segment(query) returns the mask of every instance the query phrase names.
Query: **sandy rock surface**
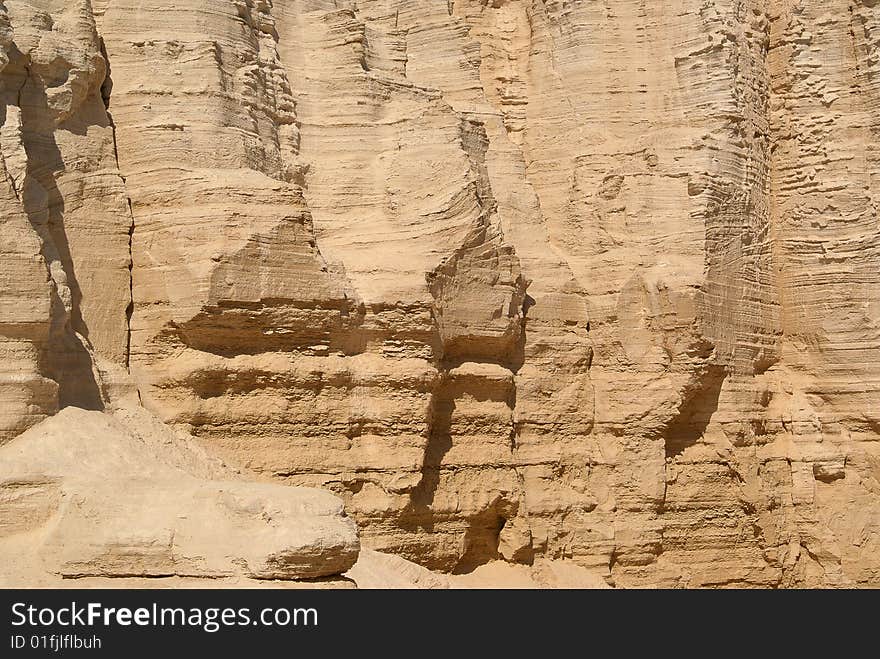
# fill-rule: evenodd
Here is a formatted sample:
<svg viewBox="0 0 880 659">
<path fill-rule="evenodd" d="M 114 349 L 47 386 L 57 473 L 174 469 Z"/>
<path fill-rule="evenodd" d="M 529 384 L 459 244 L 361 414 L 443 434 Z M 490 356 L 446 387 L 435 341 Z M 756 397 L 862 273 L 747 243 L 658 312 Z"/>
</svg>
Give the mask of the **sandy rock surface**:
<svg viewBox="0 0 880 659">
<path fill-rule="evenodd" d="M 0 379 L 1 566 L 31 550 L 48 574 L 100 579 L 137 574 L 276 578 L 345 572 L 357 554 L 350 518 L 363 545 L 464 582 L 490 572 L 543 585 L 585 583 L 574 568 L 615 587 L 880 587 L 880 233 L 876 193 L 880 164 L 880 5 L 873 0 L 677 0 L 673 2 L 537 0 L 2 0 L 0 10 Z M 401 583 L 423 578 L 361 565 L 362 572 Z M 234 487 L 210 470 L 214 460 L 241 472 Z M 182 436 L 201 457 L 163 441 Z M 319 557 L 314 543 L 327 532 L 331 549 Z M 234 540 L 247 532 L 260 539 L 251 547 Z M 337 499 L 291 487 L 329 489 Z M 85 450 L 94 471 L 73 459 Z"/>
<path fill-rule="evenodd" d="M 189 468 L 194 464 L 202 472 L 211 462 L 203 453 L 169 431 L 147 437 L 132 435 L 121 419 L 104 413 L 68 407 L 0 448 L 0 550 L 4 557 L 0 578 L 4 586 L 32 586 L 62 578 L 148 578 L 253 579 L 292 580 L 339 575 L 353 565 L 360 551 L 355 523 L 344 515 L 342 501 L 327 491 L 229 479 L 222 465 L 214 464 L 215 478 L 209 479 Z M 140 417 L 140 428 L 149 425 L 142 411 L 125 419 L 128 423 Z"/>
</svg>

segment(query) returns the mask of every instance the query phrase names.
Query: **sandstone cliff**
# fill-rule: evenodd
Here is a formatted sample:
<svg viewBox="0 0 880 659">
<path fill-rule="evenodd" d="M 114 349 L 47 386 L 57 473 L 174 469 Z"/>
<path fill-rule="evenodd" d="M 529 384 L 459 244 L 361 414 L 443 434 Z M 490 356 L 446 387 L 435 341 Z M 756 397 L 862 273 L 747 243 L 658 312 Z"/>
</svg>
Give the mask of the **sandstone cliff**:
<svg viewBox="0 0 880 659">
<path fill-rule="evenodd" d="M 880 586 L 880 227 L 874 185 L 880 175 L 880 5 L 873 0 L 616 0 L 180 0 L 3 0 L 0 4 L 0 163 L 0 442 L 6 442 L 0 481 L 0 552 L 40 545 L 50 574 L 303 577 L 344 573 L 355 559 L 358 541 L 329 495 L 281 486 L 324 488 L 340 496 L 364 546 L 394 555 L 356 568 L 372 586 L 396 570 L 415 583 L 437 583 L 398 558 L 443 573 L 487 574 L 503 563 L 532 566 L 529 578 L 543 585 L 601 582 L 616 586 L 725 587 Z M 137 493 L 101 514 L 95 475 L 68 463 L 83 449 L 125 457 L 150 435 L 141 482 L 169 498 L 166 511 L 138 536 Z M 246 534 L 265 507 L 284 511 L 253 556 L 231 546 L 208 551 L 213 541 L 172 524 L 174 490 L 204 493 L 194 511 Z M 224 461 L 256 504 L 234 504 L 218 494 L 226 475 L 180 471 L 177 440 L 206 460 Z M 102 527 L 90 532 L 63 505 L 75 495 L 92 502 Z M 267 558 L 302 555 L 321 533 L 337 540 L 325 561 Z M 166 530 L 182 539 L 181 552 L 161 553 Z M 72 555 L 56 553 L 58 532 L 74 540 Z M 302 522 L 297 496 L 321 502 Z M 37 441 L 51 456 L 22 449 Z"/>
</svg>

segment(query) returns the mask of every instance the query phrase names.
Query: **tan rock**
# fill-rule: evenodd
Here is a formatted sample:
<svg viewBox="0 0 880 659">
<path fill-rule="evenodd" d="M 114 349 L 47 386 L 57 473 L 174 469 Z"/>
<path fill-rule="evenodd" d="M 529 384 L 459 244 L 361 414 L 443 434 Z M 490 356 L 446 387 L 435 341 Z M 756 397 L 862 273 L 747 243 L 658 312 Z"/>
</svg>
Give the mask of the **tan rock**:
<svg viewBox="0 0 880 659">
<path fill-rule="evenodd" d="M 119 418 L 70 406 L 0 448 L 0 549 L 7 558 L 0 578 L 7 585 L 29 585 L 53 575 L 68 578 L 99 577 L 168 577 L 282 579 L 316 578 L 341 574 L 354 564 L 360 548 L 354 523 L 343 514 L 342 501 L 329 493 L 311 489 L 229 479 L 231 475 L 181 438 L 166 430 L 163 435 L 135 436 Z M 144 427 L 150 424 L 142 411 L 123 417 Z M 187 470 L 192 462 L 202 470 L 214 468 L 213 480 Z M 25 543 L 31 550 L 16 556 L 15 549 Z"/>
<path fill-rule="evenodd" d="M 419 565 L 395 555 L 383 553 L 368 549 L 364 549 L 360 552 L 357 562 L 346 574 L 361 589 L 445 589 L 449 587 L 449 578 L 445 575 L 435 573 Z"/>
<path fill-rule="evenodd" d="M 569 561 L 539 559 L 532 567 L 501 561 L 492 561 L 477 568 L 468 574 L 456 575 L 438 574 L 400 557 L 366 549 L 361 552 L 356 564 L 346 574 L 360 589 L 481 589 L 494 588 L 538 589 L 561 588 L 588 589 L 610 589 L 605 577 L 600 574 L 577 565 Z"/>
<path fill-rule="evenodd" d="M 172 4 L 138 0 L 5 0 L 0 7 L 0 444 L 70 406 L 111 414 L 125 436 L 149 443 L 174 431 L 195 437 L 203 454 L 161 444 L 197 478 L 186 483 L 198 514 L 224 529 L 243 509 L 298 514 L 259 489 L 268 483 L 327 488 L 342 497 L 366 547 L 396 556 L 363 564 L 362 581 L 418 582 L 401 560 L 457 577 L 556 586 L 585 582 L 577 569 L 620 587 L 859 587 L 880 585 L 880 237 L 877 214 L 880 5 L 868 0 L 643 3 L 524 0 L 183 0 Z M 95 529 L 72 516 L 62 529 L 78 556 L 51 555 L 55 572 L 88 564 L 117 575 L 128 560 L 136 571 L 270 576 L 306 574 L 318 559 L 306 540 L 265 528 L 254 556 L 231 543 L 223 555 L 168 568 L 168 526 L 121 522 L 152 487 L 167 514 L 173 506 L 161 470 L 95 513 Z M 222 459 L 262 483 L 224 499 L 209 457 Z M 38 521 L 55 514 L 56 490 L 30 485 L 14 497 Z M 119 540 L 105 560 L 94 552 Z M 194 536 L 190 558 L 205 553 Z"/>
</svg>

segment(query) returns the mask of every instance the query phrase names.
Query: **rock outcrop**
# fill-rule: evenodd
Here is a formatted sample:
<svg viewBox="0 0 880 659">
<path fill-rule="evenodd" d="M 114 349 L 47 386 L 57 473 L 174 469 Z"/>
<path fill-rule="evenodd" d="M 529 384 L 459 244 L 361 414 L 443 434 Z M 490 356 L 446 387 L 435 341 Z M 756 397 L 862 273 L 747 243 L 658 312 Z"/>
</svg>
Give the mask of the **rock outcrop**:
<svg viewBox="0 0 880 659">
<path fill-rule="evenodd" d="M 37 543 L 55 575 L 166 574 L 297 578 L 345 572 L 358 552 L 334 498 L 297 488 L 324 488 L 341 497 L 364 546 L 395 556 L 362 564 L 362 577 L 434 583 L 402 560 L 439 573 L 503 575 L 544 585 L 602 581 L 620 587 L 880 586 L 880 222 L 877 211 L 880 6 L 872 0 L 735 0 L 597 3 L 577 0 L 180 0 L 3 0 L 0 4 L 0 156 L 0 442 L 19 456 L 5 483 L 46 475 L 45 487 L 4 495 L 9 516 L 24 504 L 33 523 L 0 518 L 5 543 Z M 89 429 L 124 463 L 140 437 L 180 436 L 259 483 L 226 488 L 214 474 L 172 477 L 158 448 L 139 477 L 157 499 L 163 521 L 122 522 L 147 490 L 134 488 L 102 510 L 97 483 L 69 464 Z M 201 549 L 206 539 L 174 521 L 175 490 L 199 504 L 182 514 L 212 520 L 231 535 L 260 527 L 255 554 L 230 542 L 218 555 Z M 70 539 L 70 556 L 32 535 L 48 525 Z M 95 529 L 60 505 L 73 496 L 94 507 Z M 51 455 L 24 452 L 56 418 Z M 333 551 L 319 558 L 308 547 L 324 532 Z"/>
<path fill-rule="evenodd" d="M 5 555 L 0 580 L 4 585 L 29 586 L 52 582 L 52 578 L 79 579 L 87 577 L 128 578 L 268 579 L 273 580 L 312 579 L 340 575 L 354 564 L 360 551 L 355 523 L 344 515 L 342 501 L 330 493 L 312 489 L 243 481 L 143 411 L 120 411 L 115 416 L 68 407 L 0 448 L 0 551 Z M 138 428 L 142 434 L 132 434 L 131 426 Z"/>
</svg>

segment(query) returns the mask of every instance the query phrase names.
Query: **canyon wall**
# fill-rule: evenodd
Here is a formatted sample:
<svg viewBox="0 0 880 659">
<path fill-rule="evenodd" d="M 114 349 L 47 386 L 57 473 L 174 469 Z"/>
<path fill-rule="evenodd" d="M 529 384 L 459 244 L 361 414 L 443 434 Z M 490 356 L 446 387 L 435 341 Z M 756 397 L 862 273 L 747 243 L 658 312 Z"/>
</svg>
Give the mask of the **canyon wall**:
<svg viewBox="0 0 880 659">
<path fill-rule="evenodd" d="M 465 574 L 488 562 L 571 561 L 618 587 L 880 587 L 880 227 L 873 185 L 880 173 L 880 5 L 872 0 L 180 0 L 3 0 L 0 5 L 1 150 L 5 181 L 0 183 L 0 443 L 67 407 L 104 412 L 136 427 L 148 413 L 211 456 L 268 483 L 329 489 L 342 498 L 364 545 L 437 571 Z"/>
</svg>

